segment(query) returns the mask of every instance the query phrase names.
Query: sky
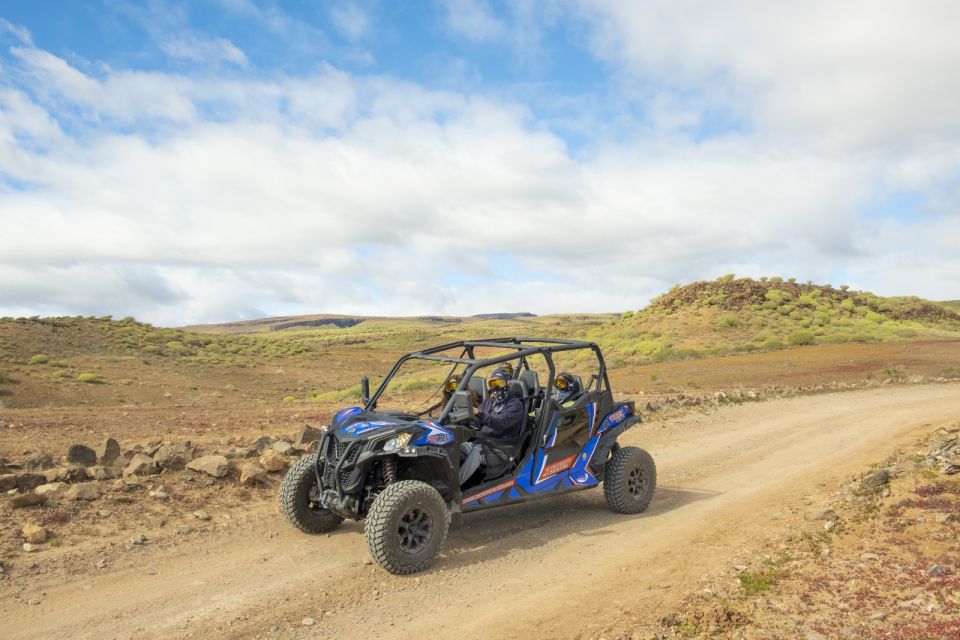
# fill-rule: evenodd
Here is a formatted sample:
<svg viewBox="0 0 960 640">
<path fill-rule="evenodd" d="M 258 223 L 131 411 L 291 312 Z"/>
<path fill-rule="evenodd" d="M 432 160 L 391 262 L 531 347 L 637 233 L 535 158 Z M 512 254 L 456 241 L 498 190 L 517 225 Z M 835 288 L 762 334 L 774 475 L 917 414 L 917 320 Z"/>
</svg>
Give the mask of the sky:
<svg viewBox="0 0 960 640">
<path fill-rule="evenodd" d="M 128 314 L 164 327 L 306 313 L 384 315 L 603 312 L 637 309 L 675 284 L 724 275 L 789 277 L 891 295 L 960 299 L 960 2 L 830 1 L 456 0 L 388 1 L 162 0 L 142 2 L 0 2 L 0 316 Z"/>
</svg>

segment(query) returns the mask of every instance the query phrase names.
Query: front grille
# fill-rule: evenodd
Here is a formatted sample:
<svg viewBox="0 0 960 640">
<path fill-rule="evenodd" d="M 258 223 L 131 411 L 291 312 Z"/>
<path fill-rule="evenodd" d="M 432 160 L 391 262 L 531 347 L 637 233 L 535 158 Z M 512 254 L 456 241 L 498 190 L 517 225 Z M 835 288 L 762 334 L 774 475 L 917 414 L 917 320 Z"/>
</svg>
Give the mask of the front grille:
<svg viewBox="0 0 960 640">
<path fill-rule="evenodd" d="M 331 436 L 324 453 L 323 483 L 325 487 L 334 487 L 336 475 L 335 469 L 340 460 L 347 454 L 343 461 L 339 475 L 339 479 L 341 487 L 345 486 L 349 481 L 353 471 L 352 466 L 359 456 L 362 447 L 358 445 L 350 447 L 351 442 L 341 442 L 335 436 Z"/>
</svg>

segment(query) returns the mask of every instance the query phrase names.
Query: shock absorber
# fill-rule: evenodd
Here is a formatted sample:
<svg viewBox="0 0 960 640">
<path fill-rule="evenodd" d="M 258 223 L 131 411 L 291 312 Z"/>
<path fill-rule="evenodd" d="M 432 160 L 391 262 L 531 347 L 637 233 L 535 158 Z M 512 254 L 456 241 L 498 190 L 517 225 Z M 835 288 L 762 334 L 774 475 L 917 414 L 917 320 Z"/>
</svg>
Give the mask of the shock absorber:
<svg viewBox="0 0 960 640">
<path fill-rule="evenodd" d="M 396 462 L 393 456 L 387 456 L 382 459 L 382 465 L 384 480 L 387 485 L 396 481 Z"/>
</svg>

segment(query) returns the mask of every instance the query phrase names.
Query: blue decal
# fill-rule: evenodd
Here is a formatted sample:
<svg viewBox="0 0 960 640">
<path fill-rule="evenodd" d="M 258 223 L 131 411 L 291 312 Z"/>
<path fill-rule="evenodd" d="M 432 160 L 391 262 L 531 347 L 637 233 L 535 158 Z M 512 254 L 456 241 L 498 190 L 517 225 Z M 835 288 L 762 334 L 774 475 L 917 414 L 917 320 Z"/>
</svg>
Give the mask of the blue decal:
<svg viewBox="0 0 960 640">
<path fill-rule="evenodd" d="M 588 440 L 573 466 L 567 475 L 572 483 L 579 486 L 592 486 L 598 484 L 598 480 L 589 470 L 588 466 L 595 452 L 600 440 L 599 435 L 595 435 Z"/>
<path fill-rule="evenodd" d="M 347 435 L 359 435 L 371 430 L 383 427 L 393 426 L 398 423 L 383 421 L 362 421 L 340 429 L 339 431 Z"/>
<path fill-rule="evenodd" d="M 603 421 L 598 429 L 598 433 L 602 433 L 620 423 L 628 417 L 628 407 L 624 405 L 608 415 Z"/>
<path fill-rule="evenodd" d="M 426 445 L 430 444 L 443 446 L 451 444 L 455 439 L 452 433 L 434 422 L 423 422 L 418 423 L 428 431 L 419 438 L 410 444 L 414 445 Z"/>
<path fill-rule="evenodd" d="M 335 416 L 333 421 L 335 425 L 336 424 L 341 422 L 352 416 L 353 416 L 362 412 L 362 407 L 355 407 L 342 408 Z"/>
</svg>

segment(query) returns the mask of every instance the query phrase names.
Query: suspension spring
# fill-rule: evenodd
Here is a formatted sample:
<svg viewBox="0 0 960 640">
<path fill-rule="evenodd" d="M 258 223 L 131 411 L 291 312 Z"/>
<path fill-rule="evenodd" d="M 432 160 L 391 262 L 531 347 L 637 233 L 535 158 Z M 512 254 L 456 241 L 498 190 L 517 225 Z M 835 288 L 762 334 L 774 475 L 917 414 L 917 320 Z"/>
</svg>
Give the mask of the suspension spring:
<svg viewBox="0 0 960 640">
<path fill-rule="evenodd" d="M 391 456 L 382 459 L 383 474 L 385 483 L 389 484 L 396 481 L 396 464 L 395 459 Z"/>
</svg>

